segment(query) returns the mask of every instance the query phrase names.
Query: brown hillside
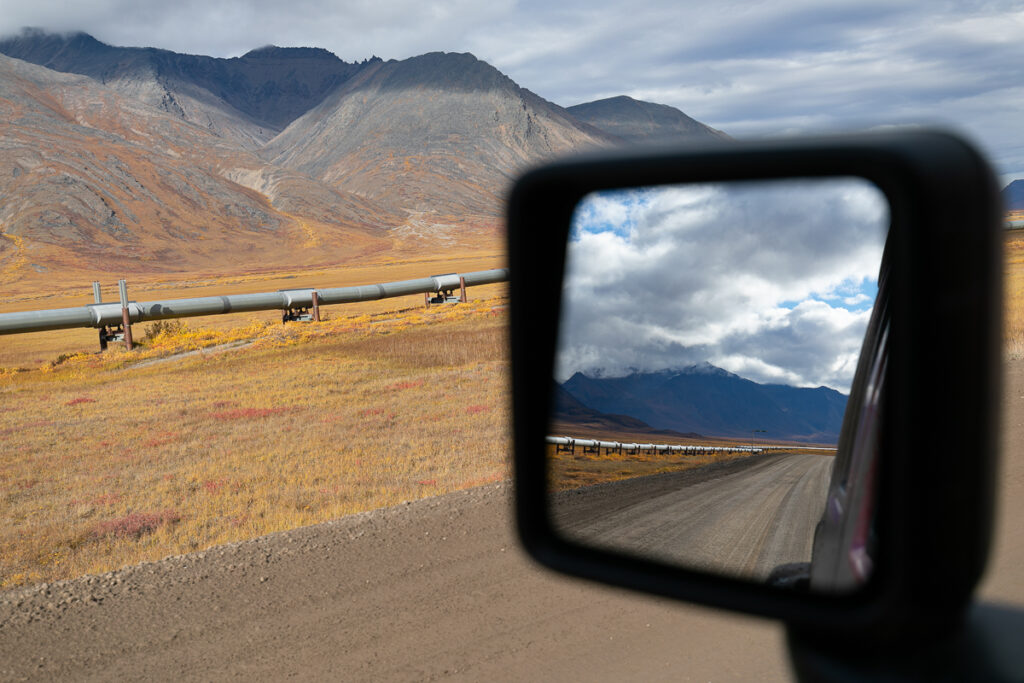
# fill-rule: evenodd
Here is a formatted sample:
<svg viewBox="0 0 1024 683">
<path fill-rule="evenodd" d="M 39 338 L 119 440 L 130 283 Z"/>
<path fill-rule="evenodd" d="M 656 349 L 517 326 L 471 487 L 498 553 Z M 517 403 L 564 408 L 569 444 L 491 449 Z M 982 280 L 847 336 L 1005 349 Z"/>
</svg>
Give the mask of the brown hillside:
<svg viewBox="0 0 1024 683">
<path fill-rule="evenodd" d="M 219 269 L 226 263 L 239 270 L 294 264 L 335 262 L 391 247 L 381 230 L 366 227 L 395 220 L 362 200 L 319 186 L 293 172 L 276 171 L 234 143 L 172 115 L 123 96 L 88 78 L 59 73 L 0 55 L 0 171 L 4 201 L 0 208 L 0 282 L 50 278 L 52 273 L 107 271 L 120 274 Z M 270 192 L 252 180 L 257 177 L 269 179 Z"/>
<path fill-rule="evenodd" d="M 55 273 L 78 282 L 95 276 L 175 274 L 176 282 L 192 274 L 235 274 L 286 270 L 381 259 L 497 253 L 502 242 L 503 200 L 516 174 L 532 164 L 585 149 L 622 144 L 629 136 L 629 120 L 612 135 L 522 88 L 493 67 L 468 54 L 432 53 L 401 61 L 371 59 L 352 65 L 319 48 L 259 48 L 239 58 L 218 59 L 149 48 L 113 48 L 83 33 L 55 34 L 29 30 L 0 42 L 0 66 L 0 197 L 0 283 L 53 282 Z"/>
<path fill-rule="evenodd" d="M 609 136 L 577 121 L 563 109 L 523 89 L 489 65 L 469 54 L 431 53 L 399 62 L 378 63 L 366 68 L 269 143 L 262 153 L 276 164 L 293 168 L 336 187 L 344 187 L 396 211 L 413 212 L 460 221 L 469 216 L 500 217 L 503 197 L 516 174 L 530 164 L 562 154 L 614 143 Z"/>
</svg>

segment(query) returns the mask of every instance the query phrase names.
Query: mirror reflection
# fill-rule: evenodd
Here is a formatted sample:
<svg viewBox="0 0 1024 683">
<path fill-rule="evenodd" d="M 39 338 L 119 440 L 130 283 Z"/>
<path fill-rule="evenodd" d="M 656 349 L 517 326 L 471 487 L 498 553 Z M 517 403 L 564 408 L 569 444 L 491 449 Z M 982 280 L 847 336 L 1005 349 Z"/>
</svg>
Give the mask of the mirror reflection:
<svg viewBox="0 0 1024 683">
<path fill-rule="evenodd" d="M 874 478 L 887 327 L 879 279 L 890 208 L 880 189 L 863 179 L 845 177 L 633 188 L 589 194 L 575 210 L 568 248 L 547 451 L 552 491 L 552 515 L 559 532 L 578 542 L 695 569 L 776 585 L 827 592 L 852 590 L 869 576 L 872 567 Z"/>
</svg>

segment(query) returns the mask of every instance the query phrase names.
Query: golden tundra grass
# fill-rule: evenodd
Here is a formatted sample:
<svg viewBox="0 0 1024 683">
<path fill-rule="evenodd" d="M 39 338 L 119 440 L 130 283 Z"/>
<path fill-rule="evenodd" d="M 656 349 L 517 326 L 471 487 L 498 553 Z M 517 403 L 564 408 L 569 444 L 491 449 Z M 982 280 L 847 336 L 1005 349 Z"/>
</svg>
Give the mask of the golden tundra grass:
<svg viewBox="0 0 1024 683">
<path fill-rule="evenodd" d="M 38 368 L 6 368 L 0 372 L 0 586 L 9 587 L 67 578 L 191 551 L 506 478 L 509 431 L 505 299 L 494 298 L 466 304 L 357 315 L 341 315 L 341 307 L 327 310 L 332 318 L 320 324 L 255 322 L 234 328 L 207 329 L 172 325 L 131 354 L 120 348 L 58 357 Z"/>
<path fill-rule="evenodd" d="M 1004 344 L 1007 355 L 1011 358 L 1024 358 L 1024 234 L 1024 230 L 1007 231 L 1005 246 L 1005 276 L 1004 289 L 1005 297 Z"/>
</svg>

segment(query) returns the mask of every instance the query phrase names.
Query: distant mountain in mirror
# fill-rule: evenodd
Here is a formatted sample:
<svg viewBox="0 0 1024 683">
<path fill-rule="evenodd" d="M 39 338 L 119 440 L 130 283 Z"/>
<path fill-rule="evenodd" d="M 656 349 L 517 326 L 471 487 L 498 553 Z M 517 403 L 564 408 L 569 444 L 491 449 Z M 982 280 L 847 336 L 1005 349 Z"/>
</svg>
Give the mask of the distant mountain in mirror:
<svg viewBox="0 0 1024 683">
<path fill-rule="evenodd" d="M 579 120 L 632 144 L 647 145 L 677 144 L 681 142 L 718 142 L 732 140 L 727 134 L 697 121 L 676 108 L 667 105 L 637 100 L 626 96 L 618 96 L 567 107 L 567 111 Z"/>
<path fill-rule="evenodd" d="M 558 429 L 564 428 L 575 432 L 567 436 L 584 436 L 578 432 L 581 426 L 589 434 L 595 431 L 607 434 L 629 433 L 638 438 L 645 433 L 652 437 L 665 436 L 692 438 L 701 438 L 702 435 L 695 433 L 682 433 L 668 429 L 656 429 L 639 419 L 626 415 L 603 413 L 586 406 L 561 386 L 554 382 L 553 388 L 552 403 L 554 407 L 553 422 L 558 423 Z"/>
<path fill-rule="evenodd" d="M 629 416 L 648 424 L 655 429 L 666 429 L 684 433 L 695 432 L 707 436 L 750 437 L 753 430 L 766 430 L 758 438 L 835 444 L 838 438 L 848 397 L 828 387 L 804 388 L 771 384 L 759 384 L 706 363 L 682 369 L 653 372 L 638 372 L 622 377 L 591 377 L 578 372 L 559 386 L 569 397 L 586 408 L 600 413 Z M 556 401 L 556 413 L 566 408 Z"/>
<path fill-rule="evenodd" d="M 1024 211 L 1024 179 L 1016 179 L 1006 186 L 1002 191 L 1002 197 L 1007 211 Z"/>
</svg>

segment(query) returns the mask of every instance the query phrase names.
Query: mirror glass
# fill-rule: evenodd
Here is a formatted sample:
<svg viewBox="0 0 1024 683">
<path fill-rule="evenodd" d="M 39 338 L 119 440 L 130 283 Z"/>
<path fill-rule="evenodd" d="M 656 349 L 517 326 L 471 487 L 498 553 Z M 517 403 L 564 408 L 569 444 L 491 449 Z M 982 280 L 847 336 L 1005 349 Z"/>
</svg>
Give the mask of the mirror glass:
<svg viewBox="0 0 1024 683">
<path fill-rule="evenodd" d="M 876 186 L 862 178 L 838 177 L 627 188 L 590 194 L 576 208 L 569 238 L 547 449 L 552 515 L 557 531 L 575 542 L 694 569 L 802 590 L 838 593 L 854 589 L 870 576 L 874 533 L 874 476 L 887 335 L 885 295 L 878 287 L 889 218 L 889 202 Z"/>
</svg>

